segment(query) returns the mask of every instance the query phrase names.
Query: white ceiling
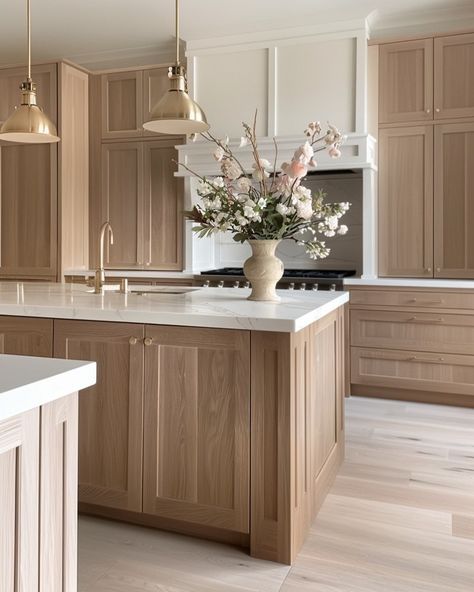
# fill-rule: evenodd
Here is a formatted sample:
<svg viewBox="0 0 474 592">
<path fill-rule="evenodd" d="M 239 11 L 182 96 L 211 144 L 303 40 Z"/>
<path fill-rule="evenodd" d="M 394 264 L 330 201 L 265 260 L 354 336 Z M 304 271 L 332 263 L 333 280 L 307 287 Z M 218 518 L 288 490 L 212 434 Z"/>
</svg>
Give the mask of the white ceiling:
<svg viewBox="0 0 474 592">
<path fill-rule="evenodd" d="M 464 22 L 467 17 L 474 17 L 474 0 L 234 0 L 181 0 L 182 15 L 181 36 L 184 40 L 197 39 L 339 21 L 371 16 L 371 24 L 376 33 L 402 26 L 419 26 L 423 23 L 457 21 Z M 33 57 L 35 61 L 59 58 L 72 58 L 85 64 L 104 51 L 109 58 L 115 52 L 122 56 L 131 51 L 138 55 L 141 51 L 145 54 L 168 45 L 171 41 L 174 24 L 174 0 L 32 0 L 33 40 Z M 25 0 L 0 0 L 0 65 L 24 63 L 25 21 Z"/>
</svg>

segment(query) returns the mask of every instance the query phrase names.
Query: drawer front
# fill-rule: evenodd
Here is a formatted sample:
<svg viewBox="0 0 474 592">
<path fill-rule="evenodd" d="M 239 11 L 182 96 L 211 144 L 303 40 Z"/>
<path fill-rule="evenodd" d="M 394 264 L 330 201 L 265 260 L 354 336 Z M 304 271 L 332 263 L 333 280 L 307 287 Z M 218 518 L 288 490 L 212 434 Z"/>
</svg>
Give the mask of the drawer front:
<svg viewBox="0 0 474 592">
<path fill-rule="evenodd" d="M 457 354 L 474 354 L 474 316 L 439 313 L 424 313 L 354 310 L 350 311 L 351 321 L 351 345 L 363 347 L 431 352 L 439 352 Z"/>
<path fill-rule="evenodd" d="M 427 391 L 467 395 L 474 395 L 474 356 L 444 355 L 429 354 L 412 351 L 380 350 L 351 347 L 351 382 L 355 384 L 391 388 Z"/>
<path fill-rule="evenodd" d="M 408 307 L 412 308 L 447 309 L 455 309 L 472 310 L 474 314 L 474 293 L 457 293 L 425 291 L 372 290 L 351 290 L 350 295 L 350 304 L 355 305 L 386 306 Z"/>
</svg>

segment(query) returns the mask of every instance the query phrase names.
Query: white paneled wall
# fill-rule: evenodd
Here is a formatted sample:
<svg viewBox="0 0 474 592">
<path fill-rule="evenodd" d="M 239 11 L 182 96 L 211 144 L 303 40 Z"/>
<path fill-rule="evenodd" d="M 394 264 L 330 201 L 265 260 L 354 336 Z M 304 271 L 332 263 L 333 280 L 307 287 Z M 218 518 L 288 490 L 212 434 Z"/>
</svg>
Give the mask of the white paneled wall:
<svg viewBox="0 0 474 592">
<path fill-rule="evenodd" d="M 278 48 L 276 55 L 277 105 L 277 120 L 276 131 L 278 135 L 292 135 L 303 130 L 307 122 L 318 119 L 323 122 L 330 121 L 346 132 L 356 132 L 355 124 L 356 87 L 355 83 L 356 69 L 356 41 L 353 37 L 307 43 L 286 45 Z"/>
</svg>

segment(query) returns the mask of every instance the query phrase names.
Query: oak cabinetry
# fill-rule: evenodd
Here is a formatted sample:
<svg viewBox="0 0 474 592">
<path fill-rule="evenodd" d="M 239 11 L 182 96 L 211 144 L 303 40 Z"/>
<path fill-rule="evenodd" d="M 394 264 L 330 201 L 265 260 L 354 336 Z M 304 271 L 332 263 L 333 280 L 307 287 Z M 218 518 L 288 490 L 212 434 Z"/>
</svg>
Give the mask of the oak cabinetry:
<svg viewBox="0 0 474 592">
<path fill-rule="evenodd" d="M 379 123 L 395 123 L 411 121 L 433 120 L 433 39 L 422 39 L 418 40 L 386 44 L 381 45 L 379 56 L 380 71 L 379 78 L 380 89 L 379 100 Z"/>
<path fill-rule="evenodd" d="M 90 266 L 97 266 L 98 232 L 103 222 L 110 221 L 114 231 L 115 243 L 107 252 L 107 266 L 114 268 L 132 269 L 181 270 L 182 266 L 183 182 L 175 177 L 177 153 L 174 146 L 185 141 L 182 136 L 173 137 L 154 134 L 143 129 L 142 124 L 150 118 L 150 112 L 156 102 L 168 88 L 168 68 L 158 67 L 150 69 L 108 73 L 91 77 L 90 150 L 91 165 L 90 194 Z"/>
<path fill-rule="evenodd" d="M 417 126 L 413 127 L 381 129 L 379 135 L 379 159 L 381 172 L 379 182 L 379 271 L 381 275 L 405 277 L 433 277 L 433 271 L 433 129 L 429 126 Z"/>
<path fill-rule="evenodd" d="M 250 406 L 250 334 L 246 331 L 220 330 L 197 328 L 146 326 L 146 332 L 145 365 L 144 500 L 144 511 L 149 514 L 245 533 L 249 533 Z"/>
<path fill-rule="evenodd" d="M 464 278 L 474 278 L 474 121 L 470 123 L 439 125 L 435 127 L 434 225 L 435 240 L 434 244 L 435 277 Z M 474 71 L 474 42 L 472 65 Z"/>
<path fill-rule="evenodd" d="M 351 325 L 350 333 L 351 353 L 351 394 L 424 401 L 438 403 L 474 406 L 474 296 L 467 290 L 454 292 L 448 289 L 434 292 L 429 289 L 406 290 L 393 288 L 356 289 L 351 287 L 350 313 Z"/>
<path fill-rule="evenodd" d="M 143 348 L 141 344 L 144 334 L 143 325 L 81 321 L 55 321 L 55 342 L 54 355 L 61 358 L 96 361 L 98 369 L 97 384 L 81 393 L 79 411 L 79 501 L 103 506 L 140 512 L 142 508 L 143 384 Z"/>
<path fill-rule="evenodd" d="M 57 125 L 61 141 L 57 144 L 24 145 L 0 144 L 0 276 L 9 279 L 31 279 L 52 280 L 61 279 L 64 267 L 83 267 L 87 265 L 88 241 L 88 75 L 68 64 L 60 63 L 33 67 L 33 76 L 38 85 L 39 102 L 49 116 Z M 24 69 L 0 69 L 0 117 L 4 119 L 19 101 L 18 87 L 24 76 Z"/>
<path fill-rule="evenodd" d="M 442 119 L 460 117 L 474 117 L 474 33 L 436 38 L 434 42 L 434 119 Z"/>
<path fill-rule="evenodd" d="M 47 319 L 22 317 L 0 316 L 0 353 L 5 354 L 50 357 L 53 355 L 53 320 Z"/>
</svg>

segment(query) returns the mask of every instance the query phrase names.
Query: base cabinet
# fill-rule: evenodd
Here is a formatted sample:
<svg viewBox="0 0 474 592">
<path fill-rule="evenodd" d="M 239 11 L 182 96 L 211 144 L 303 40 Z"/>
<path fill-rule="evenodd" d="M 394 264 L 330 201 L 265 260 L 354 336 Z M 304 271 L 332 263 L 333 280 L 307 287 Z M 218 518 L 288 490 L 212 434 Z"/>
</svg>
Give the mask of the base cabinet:
<svg viewBox="0 0 474 592">
<path fill-rule="evenodd" d="M 46 357 L 52 357 L 53 351 L 53 321 L 49 319 L 43 319 L 23 317 L 18 317 L 0 316 L 0 354 L 24 355 Z"/>
<path fill-rule="evenodd" d="M 79 360 L 97 361 L 97 382 L 95 386 L 85 390 L 81 394 L 79 412 L 79 501 L 102 506 L 138 512 L 142 511 L 142 458 L 143 436 L 143 345 L 144 329 L 142 325 L 119 323 L 79 321 L 55 321 L 55 357 Z"/>
</svg>

